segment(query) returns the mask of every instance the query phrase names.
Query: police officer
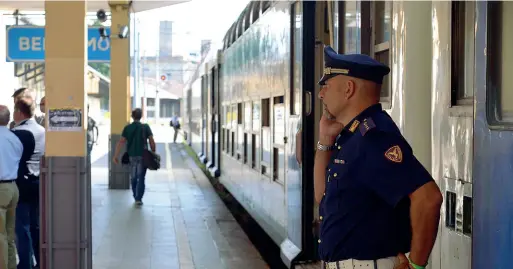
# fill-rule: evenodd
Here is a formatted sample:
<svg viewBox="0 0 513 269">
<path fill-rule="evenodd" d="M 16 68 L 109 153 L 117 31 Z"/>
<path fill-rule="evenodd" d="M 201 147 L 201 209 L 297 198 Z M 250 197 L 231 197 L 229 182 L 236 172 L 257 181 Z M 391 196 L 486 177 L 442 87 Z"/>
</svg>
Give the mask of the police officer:
<svg viewBox="0 0 513 269">
<path fill-rule="evenodd" d="M 319 210 L 320 219 L 319 254 L 325 268 L 418 269 L 425 268 L 436 237 L 442 200 L 440 190 L 428 172 L 414 156 L 411 148 L 392 119 L 382 108 L 379 102 L 381 86 L 384 77 L 390 72 L 390 68 L 365 55 L 340 55 L 327 45 L 324 50 L 325 63 L 324 75 L 319 82 L 322 87 L 319 96 L 324 105 L 324 113 L 320 121 L 319 138 L 315 160 L 314 175 L 315 199 L 320 203 Z"/>
</svg>

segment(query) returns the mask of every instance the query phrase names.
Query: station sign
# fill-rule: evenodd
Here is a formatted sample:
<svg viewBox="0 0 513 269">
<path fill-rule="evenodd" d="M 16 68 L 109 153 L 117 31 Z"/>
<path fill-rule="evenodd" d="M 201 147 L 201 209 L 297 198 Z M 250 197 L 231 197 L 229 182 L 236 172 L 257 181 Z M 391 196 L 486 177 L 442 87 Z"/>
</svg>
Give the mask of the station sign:
<svg viewBox="0 0 513 269">
<path fill-rule="evenodd" d="M 9 26 L 6 30 L 7 47 L 6 56 L 6 62 L 45 62 L 45 30 L 44 26 Z M 101 27 L 88 27 L 88 39 L 87 43 L 88 53 L 88 62 L 110 62 L 110 51 L 111 47 L 109 38 L 101 38 L 98 29 Z M 62 38 L 62 42 L 66 42 L 66 34 L 63 33 Z M 110 34 L 110 28 L 105 26 L 106 34 Z"/>
</svg>

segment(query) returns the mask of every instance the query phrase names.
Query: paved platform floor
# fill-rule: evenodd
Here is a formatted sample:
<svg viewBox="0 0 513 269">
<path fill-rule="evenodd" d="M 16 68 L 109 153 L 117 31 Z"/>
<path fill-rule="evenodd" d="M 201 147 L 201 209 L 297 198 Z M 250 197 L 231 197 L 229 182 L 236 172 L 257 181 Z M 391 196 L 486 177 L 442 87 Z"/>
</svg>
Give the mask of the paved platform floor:
<svg viewBox="0 0 513 269">
<path fill-rule="evenodd" d="M 183 144 L 159 143 L 157 151 L 162 157 L 162 169 L 158 171 L 147 171 L 146 192 L 143 199 L 144 205 L 139 207 L 134 206 L 131 190 L 108 190 L 108 174 L 107 166 L 102 164 L 101 158 L 92 168 L 93 252 L 93 269 L 194 269 L 269 268 L 258 253 L 231 214 L 215 192 L 209 181 L 183 149 Z"/>
</svg>

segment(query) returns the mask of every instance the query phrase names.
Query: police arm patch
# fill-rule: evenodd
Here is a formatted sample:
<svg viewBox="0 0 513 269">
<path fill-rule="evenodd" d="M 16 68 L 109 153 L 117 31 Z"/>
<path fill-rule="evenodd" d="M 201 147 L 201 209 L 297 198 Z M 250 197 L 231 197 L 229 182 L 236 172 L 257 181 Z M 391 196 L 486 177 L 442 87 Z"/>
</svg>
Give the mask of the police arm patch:
<svg viewBox="0 0 513 269">
<path fill-rule="evenodd" d="M 396 163 L 401 163 L 403 159 L 403 155 L 401 150 L 399 146 L 398 145 L 394 145 L 396 146 L 393 146 L 386 151 L 384 155 L 389 160 Z"/>
</svg>

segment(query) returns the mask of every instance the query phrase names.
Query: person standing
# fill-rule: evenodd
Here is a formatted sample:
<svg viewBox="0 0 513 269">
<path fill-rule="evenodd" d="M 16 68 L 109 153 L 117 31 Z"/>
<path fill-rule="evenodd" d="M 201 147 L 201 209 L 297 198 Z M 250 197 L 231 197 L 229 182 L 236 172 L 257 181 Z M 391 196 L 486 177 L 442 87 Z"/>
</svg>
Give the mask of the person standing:
<svg viewBox="0 0 513 269">
<path fill-rule="evenodd" d="M 19 191 L 15 181 L 18 176 L 18 168 L 22 160 L 24 149 L 21 141 L 16 136 L 16 135 L 7 128 L 10 118 L 10 111 L 6 106 L 0 105 L 0 139 L 3 141 L 0 144 L 0 254 L 0 268 L 16 269 L 15 225 L 15 215 L 19 197 Z"/>
<path fill-rule="evenodd" d="M 16 231 L 18 255 L 20 260 L 18 265 L 18 269 L 33 269 L 33 254 L 39 267 L 40 262 L 39 249 L 40 251 L 39 230 L 39 190 L 40 160 L 44 154 L 45 150 L 45 129 L 34 120 L 35 104 L 33 97 L 22 97 L 16 102 L 13 117 L 17 125 L 12 129 L 13 131 L 24 130 L 31 132 L 34 137 L 35 143 L 35 148 L 27 163 L 27 174 L 17 181 L 20 194 L 19 202 L 16 211 Z"/>
<path fill-rule="evenodd" d="M 16 104 L 16 103 L 20 98 L 25 97 L 32 97 L 32 92 L 27 88 L 22 87 L 22 88 L 17 89 L 13 94 L 12 96 L 13 100 L 13 103 Z M 16 124 L 14 120 L 9 124 L 9 129 L 10 129 L 14 128 L 15 124 Z"/>
<path fill-rule="evenodd" d="M 96 121 L 91 117 L 89 115 L 89 104 L 87 108 L 88 113 L 87 138 L 87 151 L 88 155 L 90 155 L 92 151 L 94 145 L 95 143 L 96 145 L 99 134 L 99 132 Z"/>
<path fill-rule="evenodd" d="M 131 174 L 131 185 L 134 199 L 136 205 L 141 205 L 143 204 L 142 200 L 145 189 L 145 179 L 147 168 L 143 162 L 143 151 L 147 146 L 148 140 L 152 152 L 156 152 L 156 147 L 152 131 L 149 125 L 141 123 L 140 121 L 142 117 L 142 109 L 137 108 L 132 111 L 132 116 L 133 122 L 124 127 L 121 138 L 117 144 L 113 158 L 113 163 L 118 164 L 119 162 L 118 157 L 122 147 L 126 144 L 127 153 L 129 157 L 129 162 Z"/>
<path fill-rule="evenodd" d="M 179 121 L 178 117 L 175 114 L 171 119 L 170 123 L 171 127 L 173 127 L 174 132 L 173 143 L 176 143 L 177 136 L 180 128 L 181 127 Z"/>
<path fill-rule="evenodd" d="M 40 101 L 40 106 L 39 104 L 40 111 L 42 114 L 42 115 L 38 117 L 36 115 L 36 121 L 43 127 L 45 127 L 45 112 L 46 114 L 45 107 L 45 97 L 42 97 Z"/>
<path fill-rule="evenodd" d="M 314 185 L 316 201 L 320 203 L 319 210 L 320 221 L 319 252 L 324 268 L 421 269 L 425 268 L 436 238 L 443 196 L 429 173 L 415 157 L 411 148 L 390 116 L 383 110 L 379 102 L 382 80 L 390 71 L 389 67 L 380 63 L 368 56 L 360 54 L 348 55 L 339 55 L 328 45 L 324 50 L 324 75 L 319 82 L 322 87 L 318 95 L 324 105 L 324 112 L 319 123 L 319 138 L 314 166 Z"/>
</svg>

